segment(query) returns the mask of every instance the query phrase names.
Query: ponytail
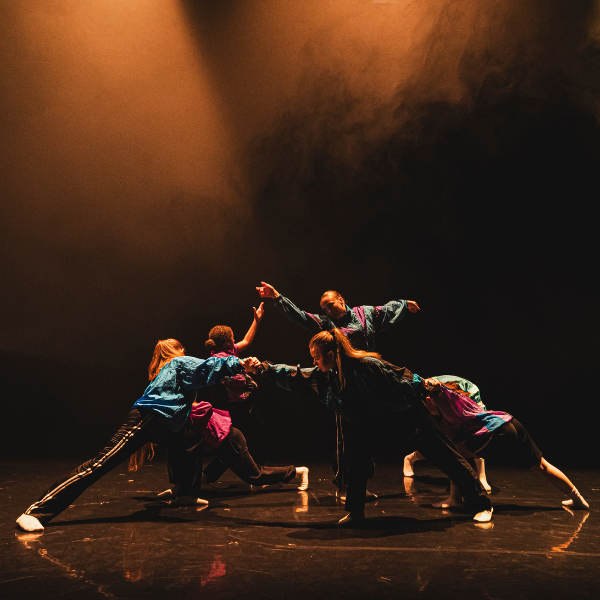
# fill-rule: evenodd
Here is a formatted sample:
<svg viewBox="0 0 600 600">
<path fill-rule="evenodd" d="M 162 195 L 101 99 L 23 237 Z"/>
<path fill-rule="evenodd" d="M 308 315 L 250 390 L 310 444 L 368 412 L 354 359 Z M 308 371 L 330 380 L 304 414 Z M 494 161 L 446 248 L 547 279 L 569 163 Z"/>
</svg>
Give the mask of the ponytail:
<svg viewBox="0 0 600 600">
<path fill-rule="evenodd" d="M 380 353 L 359 350 L 353 347 L 348 339 L 337 327 L 329 331 L 324 331 L 314 336 L 309 343 L 309 347 L 319 346 L 322 353 L 332 352 L 334 356 L 341 384 L 343 389 L 345 386 L 345 367 L 348 362 L 354 360 L 361 361 L 367 358 L 372 358 L 381 359 Z"/>
<path fill-rule="evenodd" d="M 232 341 L 234 337 L 232 329 L 227 326 L 219 325 L 212 328 L 209 333 L 209 338 L 205 343 L 205 347 L 211 352 L 218 352 L 222 351 L 228 341 Z"/>
</svg>

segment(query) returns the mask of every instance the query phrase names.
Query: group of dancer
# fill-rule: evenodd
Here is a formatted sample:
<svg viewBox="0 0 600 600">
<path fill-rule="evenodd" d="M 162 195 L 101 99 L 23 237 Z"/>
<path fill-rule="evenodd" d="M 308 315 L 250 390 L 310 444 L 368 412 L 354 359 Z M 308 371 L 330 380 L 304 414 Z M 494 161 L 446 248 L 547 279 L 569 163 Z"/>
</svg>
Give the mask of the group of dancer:
<svg viewBox="0 0 600 600">
<path fill-rule="evenodd" d="M 255 357 L 240 359 L 238 354 L 251 344 L 264 312 L 264 303 L 254 310 L 254 320 L 244 339 L 236 345 L 231 328 L 219 325 L 211 330 L 206 345 L 211 354 L 207 360 L 186 356 L 183 346 L 174 338 L 157 342 L 149 368 L 150 384 L 104 449 L 53 485 L 17 519 L 17 526 L 26 531 L 39 532 L 93 483 L 127 459 L 135 469 L 150 443 L 167 447 L 170 488 L 163 493 L 174 506 L 209 504 L 199 496 L 202 482 L 215 482 L 228 467 L 244 482 L 257 486 L 298 481 L 300 491 L 308 488 L 308 467 L 267 467 L 257 464 L 249 452 L 243 430 L 251 409 L 250 393 L 257 384 L 251 375 L 319 400 L 336 413 L 337 439 L 334 480 L 348 513 L 337 522 L 342 526 L 353 526 L 365 520 L 365 502 L 375 496 L 367 491 L 367 483 L 374 473 L 373 453 L 380 444 L 399 439 L 412 444 L 416 451 L 404 460 L 405 475 L 412 476 L 412 462 L 425 457 L 451 479 L 451 497 L 437 506 L 462 506 L 479 522 L 491 521 L 493 510 L 482 474 L 476 475 L 473 459 L 491 456 L 516 460 L 518 464 L 540 474 L 568 497 L 562 504 L 573 509 L 588 509 L 588 505 L 564 473 L 546 461 L 520 422 L 507 413 L 487 410 L 480 400 L 476 386 L 462 378 L 450 376 L 423 378 L 405 368 L 389 364 L 374 350 L 378 333 L 400 321 L 407 311 L 415 313 L 420 309 L 415 301 L 399 300 L 380 306 L 347 307 L 344 298 L 332 289 L 321 295 L 321 315 L 304 312 L 264 281 L 257 289 L 262 298 L 272 298 L 274 306 L 294 322 L 315 333 L 308 344 L 314 367 L 306 368 L 260 361 Z M 215 456 L 203 471 L 204 450 L 211 451 Z"/>
</svg>

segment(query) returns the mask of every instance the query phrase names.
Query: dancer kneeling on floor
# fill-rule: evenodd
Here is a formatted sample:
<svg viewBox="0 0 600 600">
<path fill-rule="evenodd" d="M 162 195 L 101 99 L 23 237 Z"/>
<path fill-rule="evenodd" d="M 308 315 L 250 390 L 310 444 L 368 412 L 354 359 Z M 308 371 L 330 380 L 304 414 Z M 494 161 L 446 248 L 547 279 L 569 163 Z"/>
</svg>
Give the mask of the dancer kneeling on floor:
<svg viewBox="0 0 600 600">
<path fill-rule="evenodd" d="M 475 514 L 474 519 L 481 522 L 489 521 L 492 516 L 491 503 L 472 469 L 439 427 L 423 403 L 428 383 L 407 370 L 383 361 L 377 353 L 356 350 L 338 329 L 315 334 L 308 345 L 316 367 L 307 369 L 280 364 L 262 363 L 262 374 L 284 389 L 314 396 L 343 417 L 349 424 L 347 442 L 350 446 L 348 491 L 345 506 L 350 513 L 340 520 L 341 525 L 364 519 L 365 492 L 374 449 L 382 439 L 400 438 L 404 441 L 414 443 L 416 448 L 454 481 L 467 501 L 465 506 Z"/>
<path fill-rule="evenodd" d="M 252 396 L 257 386 L 256 382 L 247 374 L 225 378 L 221 385 L 208 389 L 214 392 L 210 398 L 204 398 L 217 409 L 226 410 L 229 414 L 233 427 L 242 432 L 257 459 L 263 462 L 265 454 L 264 450 L 267 434 L 266 427 L 253 403 Z M 244 338 L 236 344 L 232 328 L 221 325 L 212 328 L 205 344 L 212 356 L 223 356 L 232 355 L 237 356 L 251 345 L 253 341 L 264 313 L 264 302 L 254 309 L 254 319 Z M 228 468 L 217 453 L 203 470 L 203 482 L 212 483 L 218 481 Z"/>
<path fill-rule="evenodd" d="M 306 490 L 308 486 L 308 468 L 291 466 L 279 467 L 268 467 L 257 465 L 249 452 L 244 434 L 238 429 L 232 426 L 232 421 L 228 412 L 214 408 L 209 402 L 202 399 L 204 395 L 203 392 L 211 389 L 206 387 L 206 390 L 201 390 L 192 407 L 190 415 L 191 429 L 203 436 L 205 449 L 213 452 L 222 462 L 225 467 L 231 469 L 240 479 L 249 484 L 257 486 L 289 482 L 296 478 L 300 479 L 299 490 Z M 261 364 L 254 358 L 255 364 Z"/>
<path fill-rule="evenodd" d="M 529 468 L 546 479 L 550 483 L 569 498 L 561 503 L 566 507 L 573 509 L 590 509 L 588 504 L 565 474 L 546 460 L 521 423 L 511 415 L 504 412 L 487 410 L 459 389 L 451 389 L 435 378 L 427 379 L 430 391 L 426 399 L 426 404 L 431 414 L 437 417 L 442 428 L 466 457 L 476 456 L 486 458 L 495 458 L 517 464 L 524 468 Z M 462 505 L 462 495 L 456 487 L 451 485 L 451 497 L 435 506 L 443 508 Z"/>
<path fill-rule="evenodd" d="M 178 504 L 208 504 L 203 500 L 191 495 L 202 466 L 202 439 L 200 435 L 184 429 L 197 389 L 218 383 L 226 375 L 232 376 L 251 370 L 252 358 L 241 360 L 232 356 L 223 358 L 214 357 L 204 360 L 187 356 L 183 347 L 177 340 L 168 339 L 157 342 L 149 369 L 150 383 L 141 398 L 137 400 L 122 425 L 105 447 L 97 456 L 81 465 L 51 487 L 17 519 L 17 526 L 26 531 L 43 531 L 45 525 L 73 503 L 87 488 L 150 442 L 165 446 L 169 451 L 171 463 L 179 474 L 179 490 L 174 502 Z"/>
</svg>

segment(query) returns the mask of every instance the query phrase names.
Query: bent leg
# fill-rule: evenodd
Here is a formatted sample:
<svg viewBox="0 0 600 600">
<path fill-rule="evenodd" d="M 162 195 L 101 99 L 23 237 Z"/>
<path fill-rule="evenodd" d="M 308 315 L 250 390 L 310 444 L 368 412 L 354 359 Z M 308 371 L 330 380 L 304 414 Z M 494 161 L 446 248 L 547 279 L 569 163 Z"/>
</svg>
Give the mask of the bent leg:
<svg viewBox="0 0 600 600">
<path fill-rule="evenodd" d="M 186 428 L 182 431 L 175 433 L 163 431 L 156 441 L 168 449 L 169 482 L 175 484 L 176 496 L 199 496 L 201 487 L 201 478 L 203 463 L 203 439 L 201 435 L 189 428 Z"/>
<path fill-rule="evenodd" d="M 205 475 L 206 479 L 205 478 L 206 483 L 213 483 L 219 480 L 229 467 L 225 464 L 219 456 L 213 456 L 208 465 L 204 468 L 203 473 Z"/>
<path fill-rule="evenodd" d="M 228 436 L 215 451 L 216 455 L 222 460 L 225 465 L 229 468 L 241 479 L 245 482 L 252 485 L 265 485 L 279 483 L 287 483 L 296 477 L 296 469 L 293 465 L 282 467 L 266 467 L 256 464 L 248 450 L 244 435 L 233 426 Z"/>
<path fill-rule="evenodd" d="M 543 457 L 539 464 L 532 466 L 531 470 L 541 476 L 548 481 L 570 499 L 562 502 L 565 506 L 577 509 L 589 509 L 589 505 L 581 495 L 576 488 L 568 478 L 561 470 L 549 463 Z"/>
<path fill-rule="evenodd" d="M 568 496 L 575 487 L 565 474 L 557 468 L 542 458 L 539 464 L 532 466 L 531 470 L 544 478 L 564 494 Z"/>
</svg>

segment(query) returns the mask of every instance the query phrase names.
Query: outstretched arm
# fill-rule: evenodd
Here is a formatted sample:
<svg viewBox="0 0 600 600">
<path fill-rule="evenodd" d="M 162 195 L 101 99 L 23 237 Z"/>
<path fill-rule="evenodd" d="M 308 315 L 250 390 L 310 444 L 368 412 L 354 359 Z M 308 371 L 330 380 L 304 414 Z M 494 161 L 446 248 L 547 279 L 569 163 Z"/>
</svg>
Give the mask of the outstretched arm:
<svg viewBox="0 0 600 600">
<path fill-rule="evenodd" d="M 214 356 L 204 360 L 188 357 L 186 361 L 180 368 L 182 386 L 186 389 L 198 389 L 215 385 L 221 382 L 224 377 L 240 374 L 244 372 L 244 363 L 234 356 L 220 357 Z"/>
<path fill-rule="evenodd" d="M 287 318 L 294 323 L 303 327 L 314 333 L 318 333 L 324 330 L 333 329 L 333 325 L 328 317 L 305 312 L 301 310 L 297 307 L 287 298 L 278 293 L 272 286 L 265 282 L 261 282 L 262 286 L 256 288 L 262 297 L 267 297 L 274 298 L 274 304 L 277 309 L 284 313 Z"/>
<path fill-rule="evenodd" d="M 256 332 L 264 314 L 264 302 L 261 302 L 258 308 L 253 307 L 254 313 L 254 318 L 252 323 L 243 340 L 237 343 L 238 350 L 241 351 L 251 345 L 254 339 Z"/>
<path fill-rule="evenodd" d="M 420 308 L 416 302 L 408 300 L 394 300 L 396 301 L 391 301 L 382 306 L 375 307 L 374 325 L 376 330 L 380 331 L 384 330 L 398 322 L 403 318 L 407 309 L 413 313 L 419 312 Z"/>
<path fill-rule="evenodd" d="M 275 364 L 264 361 L 258 369 L 262 377 L 272 381 L 280 387 L 288 391 L 294 391 L 304 395 L 316 397 L 323 402 L 325 402 L 329 388 L 327 374 L 321 371 L 316 367 L 303 369 L 298 366 L 294 366 L 283 364 Z"/>
</svg>

